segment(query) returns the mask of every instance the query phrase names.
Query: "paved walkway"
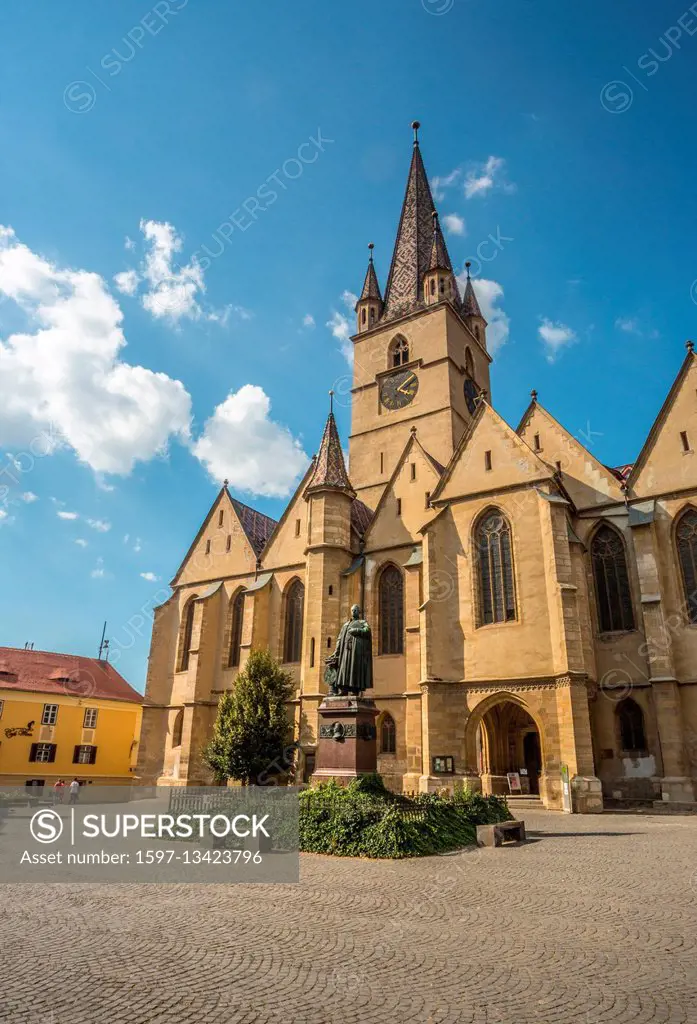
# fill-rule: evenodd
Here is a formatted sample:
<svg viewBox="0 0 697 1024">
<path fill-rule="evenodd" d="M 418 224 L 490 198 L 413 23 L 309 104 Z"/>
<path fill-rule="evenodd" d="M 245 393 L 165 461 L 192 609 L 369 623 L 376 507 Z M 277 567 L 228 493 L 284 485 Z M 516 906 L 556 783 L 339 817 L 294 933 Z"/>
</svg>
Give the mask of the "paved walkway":
<svg viewBox="0 0 697 1024">
<path fill-rule="evenodd" d="M 601 1024 L 697 1022 L 697 818 L 622 814 L 580 817 L 538 812 L 525 816 L 532 841 L 528 845 L 405 862 L 363 862 L 304 856 L 300 886 L 17 886 L 0 888 L 0 1020 L 19 1024 L 337 1024 L 471 1024 Z"/>
</svg>

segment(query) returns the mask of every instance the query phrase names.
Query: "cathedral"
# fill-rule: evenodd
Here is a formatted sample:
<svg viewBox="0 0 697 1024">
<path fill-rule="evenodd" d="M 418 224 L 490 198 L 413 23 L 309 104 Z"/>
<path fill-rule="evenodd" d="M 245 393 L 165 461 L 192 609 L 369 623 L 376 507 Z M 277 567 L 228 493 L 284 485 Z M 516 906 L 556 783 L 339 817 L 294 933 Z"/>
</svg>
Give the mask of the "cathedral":
<svg viewBox="0 0 697 1024">
<path fill-rule="evenodd" d="M 373 629 L 373 688 L 366 693 L 378 705 L 378 769 L 391 789 L 412 793 L 466 786 L 487 793 L 508 793 L 511 784 L 549 809 L 602 810 L 604 803 L 655 802 L 675 807 L 694 803 L 697 778 L 697 393 L 697 367 L 692 343 L 635 463 L 606 467 L 541 404 L 534 391 L 517 427 L 494 411 L 485 320 L 470 275 L 460 291 L 435 207 L 415 128 L 413 151 L 389 274 L 383 291 L 371 256 L 357 306 L 348 469 L 334 417 L 330 410 L 318 451 L 278 522 L 252 509 L 222 487 L 172 582 L 172 596 L 155 612 L 137 776 L 145 784 L 200 785 L 211 782 L 200 756 L 212 733 L 218 700 L 231 687 L 253 648 L 269 648 L 295 680 L 295 694 L 287 709 L 297 745 L 296 782 L 312 777 L 318 734 L 318 707 L 325 694 L 324 665 L 355 602 Z"/>
</svg>

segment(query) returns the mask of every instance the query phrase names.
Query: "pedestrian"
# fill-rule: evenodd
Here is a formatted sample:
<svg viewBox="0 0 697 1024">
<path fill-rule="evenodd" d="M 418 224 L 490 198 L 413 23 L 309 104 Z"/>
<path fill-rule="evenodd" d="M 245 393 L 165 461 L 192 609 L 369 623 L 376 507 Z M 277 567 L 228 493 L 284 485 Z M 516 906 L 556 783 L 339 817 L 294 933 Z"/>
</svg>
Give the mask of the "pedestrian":
<svg viewBox="0 0 697 1024">
<path fill-rule="evenodd" d="M 54 790 L 54 803 L 58 803 L 62 804 L 64 799 L 65 783 L 63 779 L 58 779 L 53 788 Z"/>
<path fill-rule="evenodd" d="M 79 797 L 80 784 L 76 777 L 71 782 L 69 788 L 69 801 L 71 805 L 77 804 Z"/>
</svg>

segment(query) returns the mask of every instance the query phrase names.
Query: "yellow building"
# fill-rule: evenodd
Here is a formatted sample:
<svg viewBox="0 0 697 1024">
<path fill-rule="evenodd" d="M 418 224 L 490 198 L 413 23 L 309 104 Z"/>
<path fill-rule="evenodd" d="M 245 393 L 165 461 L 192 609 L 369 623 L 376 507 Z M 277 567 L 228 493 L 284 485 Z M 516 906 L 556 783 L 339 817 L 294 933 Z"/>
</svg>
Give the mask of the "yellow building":
<svg viewBox="0 0 697 1024">
<path fill-rule="evenodd" d="M 296 693 L 289 710 L 300 747 L 300 777 L 311 777 L 317 740 L 319 704 L 325 695 L 324 662 L 353 603 L 361 605 L 374 634 L 374 699 L 380 712 L 378 768 L 392 788 L 424 792 L 463 784 L 489 792 L 507 792 L 511 772 L 547 807 L 560 808 L 570 790 L 578 810 L 598 811 L 606 800 L 660 801 L 673 806 L 694 803 L 697 760 L 697 360 L 690 342 L 675 382 L 633 465 L 606 467 L 533 396 L 515 428 L 494 410 L 485 320 L 469 273 L 459 282 L 453 271 L 416 138 L 384 296 L 371 255 L 357 307 L 348 470 L 333 415 L 329 416 L 317 455 L 277 524 L 243 504 L 222 487 L 172 582 L 173 594 L 155 613 L 138 772 L 144 782 L 198 784 L 209 778 L 200 755 L 211 734 L 219 695 L 232 686 L 252 647 L 268 647 L 295 679 Z"/>
<path fill-rule="evenodd" d="M 81 783 L 130 785 L 134 777 L 142 712 L 142 698 L 108 662 L 97 659 L 0 646 L 0 785 L 25 785 L 52 786 L 60 778 L 68 784 L 76 776 Z"/>
</svg>

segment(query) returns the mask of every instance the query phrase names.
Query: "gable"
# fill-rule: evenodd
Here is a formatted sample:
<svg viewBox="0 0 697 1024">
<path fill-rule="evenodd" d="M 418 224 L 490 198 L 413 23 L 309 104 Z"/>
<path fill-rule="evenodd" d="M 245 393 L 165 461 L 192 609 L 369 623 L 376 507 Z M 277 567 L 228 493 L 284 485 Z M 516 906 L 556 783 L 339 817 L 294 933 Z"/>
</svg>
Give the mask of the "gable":
<svg viewBox="0 0 697 1024">
<path fill-rule="evenodd" d="M 452 458 L 434 498 L 438 501 L 449 501 L 457 498 L 552 479 L 553 473 L 504 420 L 485 402 L 481 402 L 469 428 L 463 436 Z"/>
<path fill-rule="evenodd" d="M 239 507 L 243 510 L 248 507 L 232 500 L 225 486 L 219 493 L 172 582 L 172 586 L 254 572 L 257 559 L 257 555 L 245 529 L 245 524 L 238 513 Z"/>
<path fill-rule="evenodd" d="M 305 552 L 308 542 L 308 525 L 309 503 L 303 495 L 315 469 L 314 459 L 288 504 L 267 543 L 262 555 L 264 569 L 301 563 L 305 562 Z"/>
<path fill-rule="evenodd" d="M 524 416 L 517 432 L 526 442 L 553 471 L 560 470 L 562 486 L 577 509 L 585 509 L 610 502 L 623 501 L 624 497 L 620 482 L 614 474 L 596 458 L 537 402 L 533 402 Z M 539 453 L 535 446 L 535 436 L 539 436 L 540 448 Z"/>
<path fill-rule="evenodd" d="M 435 516 L 435 510 L 427 505 L 427 500 L 436 490 L 440 477 L 437 465 L 417 440 L 416 435 L 412 433 L 376 509 L 374 517 L 365 537 L 366 546 L 373 551 L 400 544 L 408 545 L 419 539 L 419 530 Z"/>
<path fill-rule="evenodd" d="M 697 359 L 690 348 L 687 356 L 630 475 L 628 483 L 634 495 L 639 497 L 662 494 L 690 488 L 697 489 Z M 681 436 L 684 431 L 685 439 Z"/>
</svg>

